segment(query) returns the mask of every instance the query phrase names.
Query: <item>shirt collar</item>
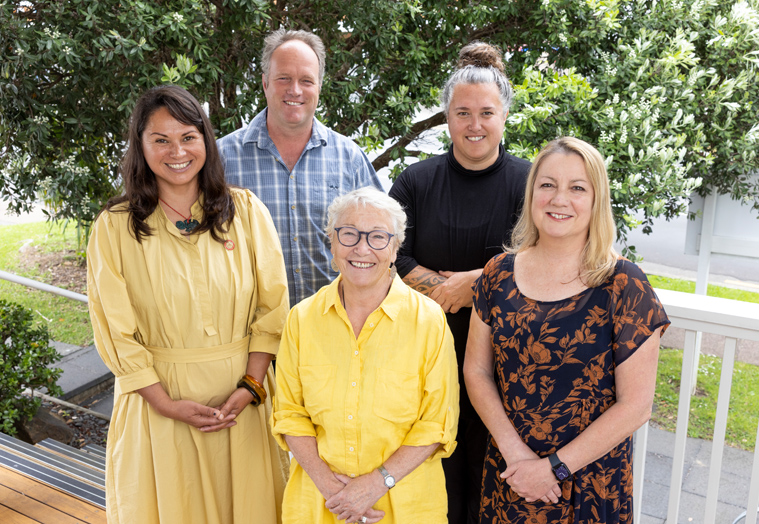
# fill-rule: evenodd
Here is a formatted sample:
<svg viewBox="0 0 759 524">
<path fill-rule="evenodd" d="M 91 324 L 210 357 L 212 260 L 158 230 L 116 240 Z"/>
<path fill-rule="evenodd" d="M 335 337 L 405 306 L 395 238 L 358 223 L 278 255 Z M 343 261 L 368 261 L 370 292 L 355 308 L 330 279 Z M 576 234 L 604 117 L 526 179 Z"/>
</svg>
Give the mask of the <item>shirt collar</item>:
<svg viewBox="0 0 759 524">
<path fill-rule="evenodd" d="M 274 145 L 269 135 L 266 123 L 268 108 L 264 108 L 251 122 L 248 126 L 245 132 L 243 142 L 246 143 L 257 143 L 260 148 L 265 149 L 270 146 Z M 329 137 L 328 130 L 325 126 L 314 117 L 313 121 L 311 137 L 305 149 L 310 149 L 321 146 L 327 146 Z"/>
<path fill-rule="evenodd" d="M 392 283 L 388 294 L 382 302 L 379 307 L 387 317 L 394 321 L 398 318 L 403 303 L 402 299 L 406 297 L 410 291 L 407 285 L 396 275 Z M 331 308 L 337 309 L 337 305 L 340 301 L 339 290 L 339 283 L 343 275 L 339 275 L 329 286 L 326 292 L 323 314 L 327 314 Z"/>
</svg>

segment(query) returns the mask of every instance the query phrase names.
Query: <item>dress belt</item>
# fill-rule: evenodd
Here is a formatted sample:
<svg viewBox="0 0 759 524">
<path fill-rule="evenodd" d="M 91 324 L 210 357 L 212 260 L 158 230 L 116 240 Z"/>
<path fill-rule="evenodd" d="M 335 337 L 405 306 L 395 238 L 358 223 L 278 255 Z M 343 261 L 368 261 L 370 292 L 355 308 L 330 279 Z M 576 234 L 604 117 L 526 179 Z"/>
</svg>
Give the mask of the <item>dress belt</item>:
<svg viewBox="0 0 759 524">
<path fill-rule="evenodd" d="M 244 352 L 247 352 L 250 344 L 250 334 L 244 338 L 237 341 L 221 345 L 213 346 L 202 348 L 168 348 L 145 345 L 144 347 L 150 351 L 156 361 L 175 363 L 195 363 L 212 361 L 232 357 Z"/>
</svg>

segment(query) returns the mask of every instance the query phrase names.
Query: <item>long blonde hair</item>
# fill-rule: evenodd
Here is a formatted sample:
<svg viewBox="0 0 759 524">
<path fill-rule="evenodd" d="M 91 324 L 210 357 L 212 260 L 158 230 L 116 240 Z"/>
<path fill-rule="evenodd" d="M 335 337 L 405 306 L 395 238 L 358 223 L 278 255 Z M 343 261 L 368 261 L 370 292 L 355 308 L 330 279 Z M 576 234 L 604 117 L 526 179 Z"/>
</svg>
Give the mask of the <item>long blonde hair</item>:
<svg viewBox="0 0 759 524">
<path fill-rule="evenodd" d="M 594 190 L 594 198 L 589 225 L 589 234 L 581 256 L 580 278 L 587 287 L 598 287 L 613 273 L 618 255 L 613 248 L 616 231 L 611 205 L 608 175 L 605 166 L 603 157 L 593 146 L 582 140 L 572 137 L 563 137 L 550 142 L 540 151 L 533 164 L 527 179 L 524 204 L 518 221 L 513 230 L 511 247 L 505 249 L 509 252 L 517 253 L 537 244 L 539 240 L 539 233 L 532 216 L 532 204 L 534 196 L 534 186 L 538 171 L 544 159 L 554 154 L 575 154 L 582 158 L 587 176 Z"/>
</svg>

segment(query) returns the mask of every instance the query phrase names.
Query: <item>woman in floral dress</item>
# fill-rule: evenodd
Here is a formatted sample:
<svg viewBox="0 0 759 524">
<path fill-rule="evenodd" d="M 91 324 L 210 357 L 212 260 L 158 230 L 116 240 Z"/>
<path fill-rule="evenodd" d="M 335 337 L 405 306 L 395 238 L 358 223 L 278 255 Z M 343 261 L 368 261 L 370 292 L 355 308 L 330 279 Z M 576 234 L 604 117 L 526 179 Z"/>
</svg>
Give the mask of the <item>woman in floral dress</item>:
<svg viewBox="0 0 759 524">
<path fill-rule="evenodd" d="M 512 249 L 490 261 L 475 286 L 475 298 L 464 369 L 465 378 L 472 402 L 492 434 L 485 463 L 480 523 L 603 523 L 632 522 L 632 433 L 649 419 L 653 400 L 660 335 L 670 322 L 649 283 L 638 267 L 617 255 L 612 248 L 615 232 L 604 160 L 595 148 L 580 140 L 566 137 L 550 142 L 537 157 L 528 178 L 524 209 L 515 230 Z"/>
</svg>

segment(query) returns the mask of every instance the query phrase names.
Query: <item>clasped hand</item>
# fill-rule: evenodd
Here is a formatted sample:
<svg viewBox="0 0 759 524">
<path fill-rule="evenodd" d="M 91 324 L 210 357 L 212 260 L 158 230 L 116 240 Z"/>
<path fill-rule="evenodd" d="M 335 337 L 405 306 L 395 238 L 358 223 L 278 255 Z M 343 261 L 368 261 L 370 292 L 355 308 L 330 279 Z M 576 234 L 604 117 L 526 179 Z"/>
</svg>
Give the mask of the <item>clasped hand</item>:
<svg viewBox="0 0 759 524">
<path fill-rule="evenodd" d="M 561 489 L 554 475 L 547 458 L 543 459 L 536 457 L 514 461 L 508 465 L 505 471 L 500 474 L 501 478 L 505 479 L 514 492 L 528 502 L 533 502 L 537 500 L 542 500 L 547 503 L 558 503 L 561 496 Z"/>
<path fill-rule="evenodd" d="M 349 523 L 362 522 L 362 517 L 366 517 L 366 524 L 374 524 L 382 520 L 385 513 L 372 507 L 387 492 L 387 488 L 374 477 L 373 472 L 353 479 L 341 474 L 335 474 L 336 478 L 342 483 L 343 487 L 326 500 L 325 505 L 329 511 L 336 515 L 339 520 L 343 520 Z"/>
<path fill-rule="evenodd" d="M 235 426 L 238 423 L 234 420 L 251 401 L 253 395 L 241 388 L 237 388 L 223 404 L 217 407 L 213 407 L 187 400 L 174 400 L 165 416 L 180 421 L 197 428 L 203 432 L 215 432 Z"/>
</svg>

